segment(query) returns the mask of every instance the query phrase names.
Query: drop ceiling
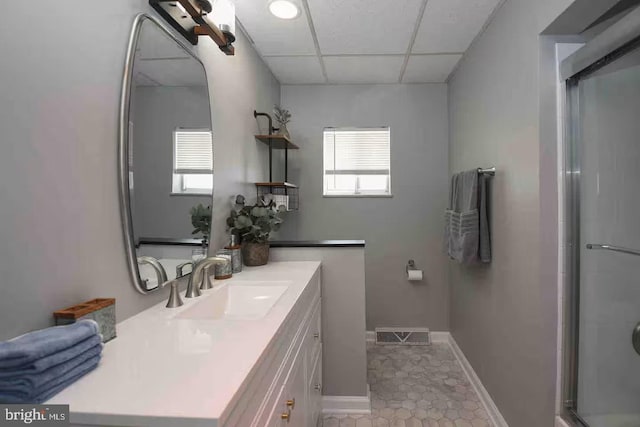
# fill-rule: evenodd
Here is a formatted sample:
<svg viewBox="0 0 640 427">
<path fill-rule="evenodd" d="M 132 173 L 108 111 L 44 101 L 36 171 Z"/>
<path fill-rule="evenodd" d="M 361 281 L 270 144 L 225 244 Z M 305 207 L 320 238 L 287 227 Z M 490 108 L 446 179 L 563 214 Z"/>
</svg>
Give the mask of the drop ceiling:
<svg viewBox="0 0 640 427">
<path fill-rule="evenodd" d="M 438 83 L 445 82 L 473 41 L 482 30 L 502 0 L 294 0 L 302 9 L 301 14 L 291 21 L 275 18 L 268 10 L 269 0 L 235 0 L 237 18 L 258 51 L 281 84 L 353 84 L 376 83 Z"/>
</svg>

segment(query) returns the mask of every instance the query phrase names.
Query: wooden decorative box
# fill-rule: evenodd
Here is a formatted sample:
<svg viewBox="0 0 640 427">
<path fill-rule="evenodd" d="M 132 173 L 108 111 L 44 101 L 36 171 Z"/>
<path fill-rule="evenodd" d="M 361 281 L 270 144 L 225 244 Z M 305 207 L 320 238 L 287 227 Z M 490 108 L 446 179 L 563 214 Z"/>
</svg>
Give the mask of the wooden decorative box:
<svg viewBox="0 0 640 427">
<path fill-rule="evenodd" d="M 103 342 L 107 342 L 116 337 L 116 332 L 115 299 L 111 298 L 98 298 L 61 310 L 54 312 L 54 316 L 56 325 L 64 325 L 71 324 L 84 319 L 90 319 L 96 321 L 99 326 L 100 332 L 103 338 Z"/>
</svg>

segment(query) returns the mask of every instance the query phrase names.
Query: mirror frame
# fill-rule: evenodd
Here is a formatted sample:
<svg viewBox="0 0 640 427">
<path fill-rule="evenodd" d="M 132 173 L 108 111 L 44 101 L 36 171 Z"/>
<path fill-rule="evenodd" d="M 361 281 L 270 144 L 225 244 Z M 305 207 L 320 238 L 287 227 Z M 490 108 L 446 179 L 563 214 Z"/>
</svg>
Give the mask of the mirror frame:
<svg viewBox="0 0 640 427">
<path fill-rule="evenodd" d="M 140 278 L 134 236 L 129 185 L 129 127 L 131 92 L 131 87 L 135 57 L 135 53 L 138 47 L 139 36 L 144 22 L 149 21 L 154 24 L 162 32 L 176 42 L 176 44 L 202 65 L 205 75 L 207 95 L 209 99 L 209 88 L 207 73 L 204 64 L 187 45 L 180 40 L 156 18 L 144 13 L 140 13 L 135 17 L 129 38 L 124 67 L 120 100 L 118 142 L 118 172 L 120 207 L 125 250 L 129 272 L 134 288 L 140 293 L 146 295 L 162 289 L 164 284 L 159 284 L 155 289 L 146 290 Z M 211 106 L 209 101 L 209 116 L 211 116 Z"/>
</svg>

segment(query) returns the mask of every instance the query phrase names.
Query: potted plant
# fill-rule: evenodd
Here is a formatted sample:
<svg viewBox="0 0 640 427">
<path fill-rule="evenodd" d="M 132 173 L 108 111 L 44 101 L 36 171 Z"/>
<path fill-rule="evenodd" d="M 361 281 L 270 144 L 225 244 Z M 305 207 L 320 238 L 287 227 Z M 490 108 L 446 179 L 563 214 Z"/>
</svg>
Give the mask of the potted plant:
<svg viewBox="0 0 640 427">
<path fill-rule="evenodd" d="M 286 136 L 291 137 L 287 128 L 287 124 L 291 119 L 291 113 L 287 110 L 280 107 L 275 104 L 273 111 L 275 120 L 279 124 L 278 133 Z"/>
<path fill-rule="evenodd" d="M 235 207 L 231 209 L 230 215 L 227 219 L 227 224 L 231 233 L 239 236 L 241 244 L 243 260 L 244 264 L 248 266 L 258 266 L 267 264 L 269 256 L 269 237 L 271 232 L 278 230 L 283 220 L 279 215 L 283 210 L 283 207 L 277 208 L 273 201 L 266 202 L 262 199 L 258 200 L 255 205 L 246 205 L 244 196 L 238 195 L 235 201 Z"/>
<path fill-rule="evenodd" d="M 202 244 L 203 247 L 207 247 L 211 228 L 212 215 L 212 211 L 211 206 L 206 206 L 199 204 L 191 208 L 190 212 L 191 218 L 191 222 L 194 228 L 192 232 L 193 235 L 202 234 L 203 239 Z"/>
</svg>

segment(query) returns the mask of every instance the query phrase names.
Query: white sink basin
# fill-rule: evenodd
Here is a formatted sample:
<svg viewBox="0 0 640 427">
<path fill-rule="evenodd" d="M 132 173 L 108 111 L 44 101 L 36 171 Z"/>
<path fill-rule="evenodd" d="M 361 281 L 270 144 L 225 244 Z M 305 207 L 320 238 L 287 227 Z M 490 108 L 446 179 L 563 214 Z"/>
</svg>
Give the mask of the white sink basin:
<svg viewBox="0 0 640 427">
<path fill-rule="evenodd" d="M 232 280 L 204 293 L 202 297 L 203 301 L 199 302 L 178 314 L 175 318 L 213 320 L 219 319 L 242 320 L 253 320 L 263 318 L 271 309 L 288 288 L 291 282 L 285 281 L 250 281 Z"/>
</svg>

